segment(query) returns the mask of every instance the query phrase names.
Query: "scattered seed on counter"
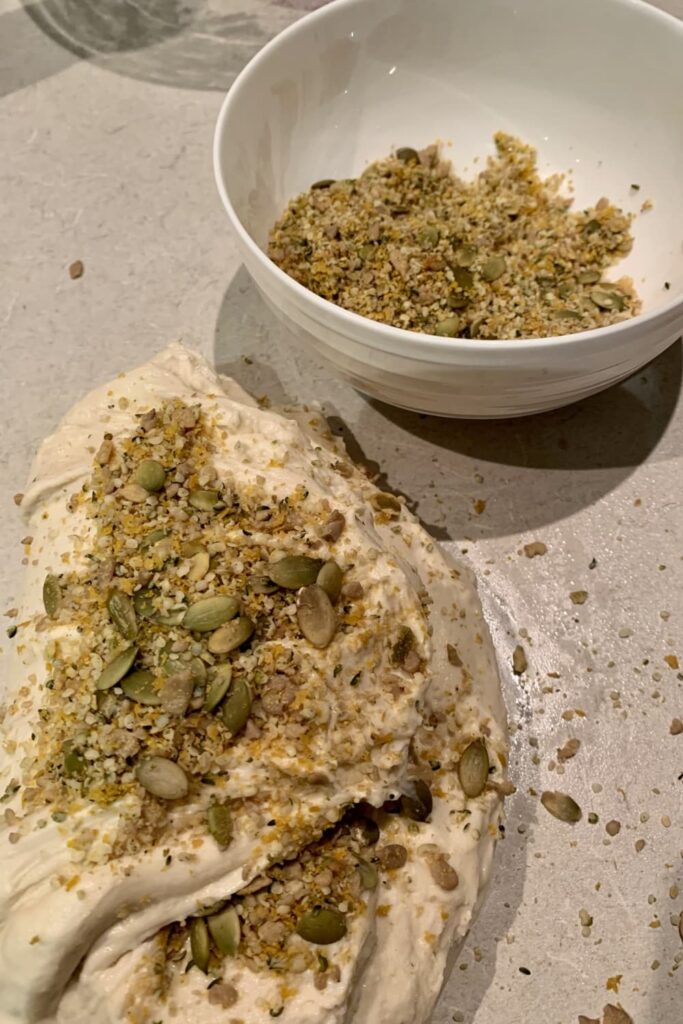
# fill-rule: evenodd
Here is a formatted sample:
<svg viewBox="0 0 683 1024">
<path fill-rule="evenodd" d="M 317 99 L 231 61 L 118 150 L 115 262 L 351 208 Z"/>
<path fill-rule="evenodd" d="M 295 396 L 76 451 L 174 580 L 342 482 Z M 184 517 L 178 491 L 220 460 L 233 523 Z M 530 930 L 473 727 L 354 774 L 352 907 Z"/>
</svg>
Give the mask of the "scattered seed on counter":
<svg viewBox="0 0 683 1024">
<path fill-rule="evenodd" d="M 570 598 L 571 602 L 575 605 L 581 605 L 585 604 L 589 596 L 587 591 L 583 590 L 578 590 L 570 593 Z"/>
<path fill-rule="evenodd" d="M 621 828 L 621 823 L 616 820 L 611 820 L 606 824 L 605 829 L 608 834 L 612 837 L 615 837 L 620 832 Z"/>
<path fill-rule="evenodd" d="M 530 559 L 547 554 L 548 549 L 545 543 L 539 541 L 535 541 L 524 545 L 523 549 L 526 557 Z"/>
<path fill-rule="evenodd" d="M 669 731 L 671 735 L 679 735 L 683 734 L 683 721 L 679 718 L 674 718 L 671 723 Z"/>
<path fill-rule="evenodd" d="M 72 280 L 76 280 L 83 276 L 84 272 L 84 263 L 80 260 L 76 260 L 70 264 L 68 269 L 69 275 Z"/>
<path fill-rule="evenodd" d="M 567 741 L 562 747 L 557 749 L 557 756 L 559 761 L 564 762 L 575 757 L 579 750 L 581 745 L 580 739 L 572 738 Z"/>
</svg>

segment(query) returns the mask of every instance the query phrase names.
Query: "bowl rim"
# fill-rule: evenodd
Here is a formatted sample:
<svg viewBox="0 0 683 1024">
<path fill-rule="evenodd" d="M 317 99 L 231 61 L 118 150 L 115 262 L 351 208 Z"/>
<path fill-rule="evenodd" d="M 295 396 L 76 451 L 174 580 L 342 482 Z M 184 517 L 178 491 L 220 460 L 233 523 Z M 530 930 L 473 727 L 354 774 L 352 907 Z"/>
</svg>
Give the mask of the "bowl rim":
<svg viewBox="0 0 683 1024">
<path fill-rule="evenodd" d="M 345 335 L 357 336 L 361 332 L 366 343 L 385 351 L 410 348 L 413 356 L 417 356 L 416 347 L 428 351 L 442 350 L 451 357 L 458 352 L 496 355 L 534 353 L 553 347 L 561 348 L 611 337 L 667 319 L 673 314 L 683 311 L 683 293 L 672 296 L 671 300 L 655 310 L 603 327 L 561 335 L 504 339 L 481 339 L 447 338 L 385 324 L 346 309 L 318 295 L 285 273 L 255 241 L 240 219 L 231 201 L 221 169 L 221 151 L 228 118 L 250 80 L 277 49 L 299 34 L 308 31 L 311 25 L 328 17 L 338 8 L 363 6 L 363 0 L 334 0 L 299 18 L 268 41 L 248 62 L 236 77 L 223 99 L 214 129 L 212 154 L 215 183 L 233 229 L 264 270 L 300 300 L 297 305 L 308 305 L 310 314 L 318 322 L 335 319 L 346 328 L 337 328 Z M 631 10 L 660 22 L 680 36 L 683 45 L 683 20 L 642 0 L 602 0 L 603 4 Z"/>
</svg>

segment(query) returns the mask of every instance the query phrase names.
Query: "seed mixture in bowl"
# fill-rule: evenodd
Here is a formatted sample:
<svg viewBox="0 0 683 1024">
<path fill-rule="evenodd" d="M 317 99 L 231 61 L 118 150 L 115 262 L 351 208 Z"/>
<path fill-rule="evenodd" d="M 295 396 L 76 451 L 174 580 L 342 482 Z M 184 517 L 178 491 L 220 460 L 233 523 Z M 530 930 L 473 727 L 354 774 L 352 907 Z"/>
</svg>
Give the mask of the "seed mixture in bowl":
<svg viewBox="0 0 683 1024">
<path fill-rule="evenodd" d="M 435 144 L 420 151 L 406 147 L 366 168 L 357 179 L 321 180 L 291 202 L 270 233 L 268 252 L 273 261 L 290 276 L 320 296 L 361 315 L 400 328 L 447 337 L 503 339 L 560 335 L 606 326 L 638 314 L 641 306 L 630 279 L 606 280 L 607 271 L 631 250 L 631 217 L 603 197 L 591 208 L 572 211 L 572 199 L 560 193 L 563 175 L 539 178 L 534 148 L 501 131 L 495 135 L 496 155 L 488 159 L 485 169 L 470 183 L 457 178 Z"/>
</svg>

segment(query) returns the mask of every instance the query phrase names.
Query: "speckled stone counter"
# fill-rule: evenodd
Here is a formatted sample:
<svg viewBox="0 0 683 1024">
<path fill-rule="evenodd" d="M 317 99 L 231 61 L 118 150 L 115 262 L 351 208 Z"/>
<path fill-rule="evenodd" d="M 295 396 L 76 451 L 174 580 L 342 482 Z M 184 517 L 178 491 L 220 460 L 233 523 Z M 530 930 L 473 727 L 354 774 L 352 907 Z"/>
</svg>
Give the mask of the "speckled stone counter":
<svg viewBox="0 0 683 1024">
<path fill-rule="evenodd" d="M 509 802 L 506 840 L 500 844 L 494 885 L 439 1004 L 436 1024 L 575 1024 L 579 1014 L 598 1018 L 605 1002 L 622 1003 L 637 1024 L 680 1023 L 683 950 L 676 919 L 683 906 L 683 734 L 672 735 L 672 720 L 683 717 L 683 518 L 683 424 L 681 342 L 630 380 L 579 405 L 528 420 L 494 423 L 441 421 L 391 409 L 365 399 L 297 350 L 259 298 L 240 264 L 213 183 L 210 154 L 213 125 L 225 90 L 248 58 L 276 31 L 319 3 L 302 0 L 151 0 L 147 3 L 77 0 L 0 1 L 0 90 L 2 287 L 0 291 L 2 523 L 0 578 L 3 611 L 13 609 L 20 585 L 22 525 L 11 495 L 22 490 L 32 452 L 70 405 L 90 387 L 147 358 L 175 337 L 195 346 L 247 388 L 274 401 L 319 401 L 356 456 L 380 474 L 386 485 L 407 495 L 435 536 L 475 566 L 498 647 L 512 727 L 511 774 L 519 789 Z M 551 818 L 538 801 L 544 788 L 570 792 L 583 808 L 583 819 L 575 828 Z M 512 674 L 511 652 L 520 644 L 529 665 L 521 676 Z M 573 738 L 581 742 L 575 756 L 563 762 L 557 751 Z M 546 553 L 529 558 L 523 545 L 539 541 Z M 82 260 L 83 276 L 71 278 L 68 267 Z M 682 0 L 661 5 L 683 16 Z"/>
</svg>

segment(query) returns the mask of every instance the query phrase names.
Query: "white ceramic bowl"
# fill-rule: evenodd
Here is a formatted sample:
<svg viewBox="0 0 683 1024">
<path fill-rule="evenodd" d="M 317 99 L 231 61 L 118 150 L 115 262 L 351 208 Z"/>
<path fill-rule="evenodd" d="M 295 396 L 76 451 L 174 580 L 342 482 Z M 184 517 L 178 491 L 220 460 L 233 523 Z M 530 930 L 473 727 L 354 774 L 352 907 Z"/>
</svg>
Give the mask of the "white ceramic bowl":
<svg viewBox="0 0 683 1024">
<path fill-rule="evenodd" d="M 268 305 L 298 336 L 359 390 L 389 403 L 429 413 L 467 417 L 509 417 L 546 410 L 581 399 L 624 378 L 675 341 L 683 325 L 683 23 L 636 0 L 338 0 L 295 23 L 266 46 L 240 74 L 224 101 L 215 131 L 214 160 L 217 183 L 245 263 Z M 493 151 L 492 134 L 501 128 L 537 145 L 542 173 L 572 169 L 577 206 L 589 205 L 604 195 L 633 212 L 649 197 L 654 208 L 635 219 L 633 252 L 618 269 L 633 276 L 645 307 L 641 315 L 622 324 L 565 337 L 494 342 L 438 338 L 384 326 L 332 305 L 289 278 L 264 254 L 268 232 L 289 199 L 318 179 L 354 176 L 398 145 L 421 147 L 437 139 L 448 140 L 455 170 L 477 171 L 475 160 Z"/>
</svg>

